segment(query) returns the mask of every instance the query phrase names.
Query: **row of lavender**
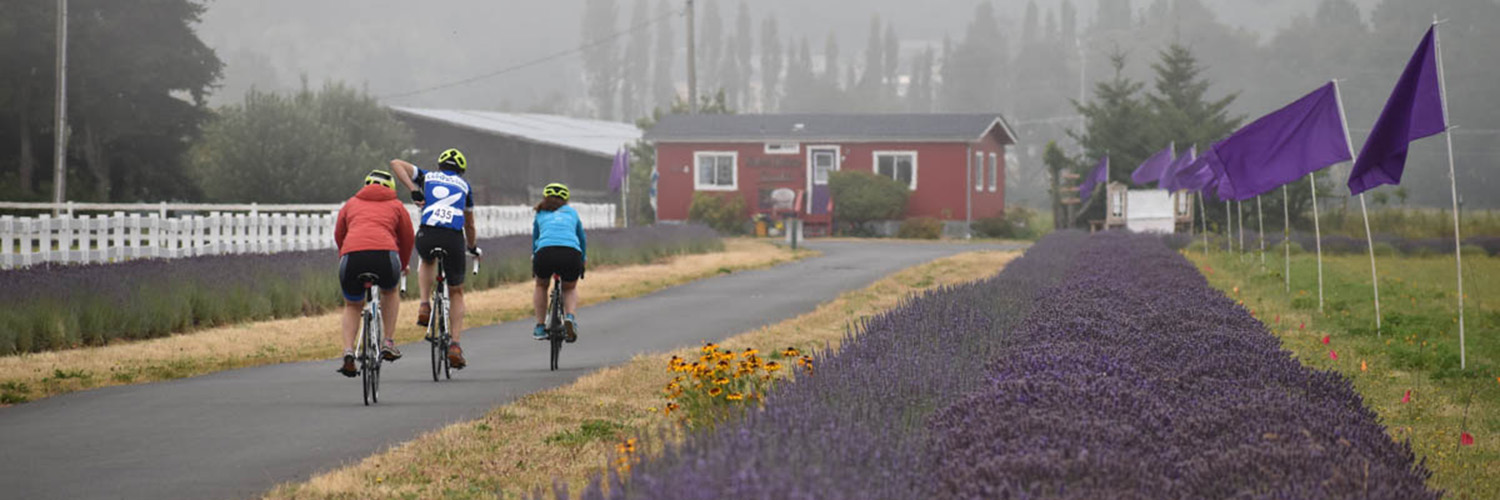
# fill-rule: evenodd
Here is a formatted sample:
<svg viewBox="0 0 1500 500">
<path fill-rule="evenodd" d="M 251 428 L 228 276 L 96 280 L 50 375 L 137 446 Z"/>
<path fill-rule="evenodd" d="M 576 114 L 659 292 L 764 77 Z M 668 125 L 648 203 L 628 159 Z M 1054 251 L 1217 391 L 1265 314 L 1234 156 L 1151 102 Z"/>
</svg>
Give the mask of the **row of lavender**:
<svg viewBox="0 0 1500 500">
<path fill-rule="evenodd" d="M 764 410 L 706 432 L 689 434 L 681 444 L 634 467 L 625 484 L 592 485 L 583 498 L 1431 498 L 1423 483 L 1427 475 L 1406 446 L 1392 442 L 1345 378 L 1301 367 L 1250 315 L 1213 290 L 1186 261 L 1151 237 L 1062 233 L 1045 238 L 998 276 L 976 284 L 929 293 L 861 325 L 840 351 L 819 360 L 817 374 L 784 385 L 768 398 Z"/>
<path fill-rule="evenodd" d="M 336 277 L 338 257 L 334 250 L 217 256 L 167 260 L 149 259 L 110 264 L 41 266 L 0 272 L 0 355 L 62 349 L 125 340 L 151 338 L 189 330 L 249 320 L 292 317 L 322 312 L 341 304 Z M 656 226 L 643 228 L 590 230 L 590 263 L 596 266 L 645 263 L 669 255 L 722 250 L 722 242 L 712 230 L 702 226 Z M 481 275 L 468 277 L 467 287 L 482 289 L 530 278 L 530 236 L 519 235 L 479 240 L 486 253 Z"/>
</svg>

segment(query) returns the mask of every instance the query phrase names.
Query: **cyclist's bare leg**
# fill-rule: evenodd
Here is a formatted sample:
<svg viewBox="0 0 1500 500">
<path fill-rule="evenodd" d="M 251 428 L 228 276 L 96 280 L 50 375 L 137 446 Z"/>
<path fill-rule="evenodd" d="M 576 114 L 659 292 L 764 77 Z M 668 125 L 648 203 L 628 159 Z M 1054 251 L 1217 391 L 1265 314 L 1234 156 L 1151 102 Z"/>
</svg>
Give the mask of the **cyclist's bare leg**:
<svg viewBox="0 0 1500 500">
<path fill-rule="evenodd" d="M 353 351 L 356 338 L 360 324 L 364 303 L 362 300 L 357 302 L 346 300 L 342 315 L 342 334 L 343 346 L 345 351 Z"/>
<path fill-rule="evenodd" d="M 465 309 L 463 287 L 461 286 L 451 286 L 448 288 L 450 308 L 449 315 L 449 320 L 451 335 L 454 342 L 458 342 L 464 325 L 464 313 Z"/>
<path fill-rule="evenodd" d="M 572 282 L 563 282 L 562 287 L 563 309 L 565 314 L 574 314 L 576 310 L 579 300 L 579 293 L 576 287 L 578 283 L 576 280 Z"/>
<path fill-rule="evenodd" d="M 394 339 L 394 335 L 400 304 L 399 289 L 393 289 L 387 290 L 381 289 L 381 310 L 383 327 L 382 334 L 385 339 Z"/>
<path fill-rule="evenodd" d="M 422 259 L 418 267 L 418 280 L 421 293 L 421 301 L 427 303 L 430 299 L 436 277 L 436 261 Z"/>
<path fill-rule="evenodd" d="M 537 324 L 545 324 L 546 320 L 546 310 L 549 298 L 548 295 L 550 284 L 550 278 L 537 277 L 535 283 L 534 294 L 533 299 L 534 311 Z"/>
</svg>

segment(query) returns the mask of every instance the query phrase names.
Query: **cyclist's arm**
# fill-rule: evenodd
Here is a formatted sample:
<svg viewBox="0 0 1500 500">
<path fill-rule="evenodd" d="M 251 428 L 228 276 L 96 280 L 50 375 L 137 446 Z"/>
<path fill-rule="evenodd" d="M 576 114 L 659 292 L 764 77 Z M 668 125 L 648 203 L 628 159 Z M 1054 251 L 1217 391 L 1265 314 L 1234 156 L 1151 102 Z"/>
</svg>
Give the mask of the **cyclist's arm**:
<svg viewBox="0 0 1500 500">
<path fill-rule="evenodd" d="M 586 263 L 587 259 L 586 242 L 586 234 L 581 220 L 576 220 L 576 234 L 579 241 L 583 262 Z"/>
<path fill-rule="evenodd" d="M 409 266 L 415 239 L 413 225 L 409 214 L 404 206 L 397 204 L 395 210 L 398 219 L 397 236 L 397 241 L 398 251 L 403 271 L 410 268 Z"/>
<path fill-rule="evenodd" d="M 465 220 L 465 233 L 468 249 L 473 249 L 477 248 L 477 232 L 475 220 L 474 211 L 470 210 L 464 210 Z"/>
<path fill-rule="evenodd" d="M 337 217 L 335 231 L 334 235 L 337 248 L 342 249 L 342 246 L 348 231 L 348 225 L 347 214 L 348 206 L 347 204 L 340 209 Z"/>
<path fill-rule="evenodd" d="M 398 159 L 392 159 L 390 164 L 398 181 L 402 183 L 409 191 L 417 191 L 421 188 L 415 184 L 414 180 L 416 179 L 417 167 L 408 162 Z"/>
<path fill-rule="evenodd" d="M 534 256 L 538 249 L 537 244 L 540 235 L 539 214 L 538 214 L 537 218 L 534 218 L 533 224 L 532 239 L 531 252 Z"/>
</svg>

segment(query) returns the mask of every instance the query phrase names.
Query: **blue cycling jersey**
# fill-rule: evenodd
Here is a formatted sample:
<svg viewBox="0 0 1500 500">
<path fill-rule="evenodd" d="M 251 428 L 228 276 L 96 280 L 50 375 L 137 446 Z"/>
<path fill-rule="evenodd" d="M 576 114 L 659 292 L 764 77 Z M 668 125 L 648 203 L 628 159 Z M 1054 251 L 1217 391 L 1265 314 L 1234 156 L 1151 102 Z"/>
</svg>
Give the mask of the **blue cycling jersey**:
<svg viewBox="0 0 1500 500">
<path fill-rule="evenodd" d="M 420 221 L 421 226 L 444 228 L 461 231 L 465 228 L 465 210 L 473 210 L 473 197 L 469 183 L 459 175 L 444 171 L 427 171 L 419 168 L 415 170 L 413 181 L 421 186 L 426 202 L 422 210 Z"/>
<path fill-rule="evenodd" d="M 562 247 L 573 248 L 583 254 L 586 262 L 586 237 L 580 217 L 574 208 L 565 205 L 554 211 L 542 211 L 537 213 L 534 220 L 532 254 L 543 248 L 552 247 Z"/>
</svg>

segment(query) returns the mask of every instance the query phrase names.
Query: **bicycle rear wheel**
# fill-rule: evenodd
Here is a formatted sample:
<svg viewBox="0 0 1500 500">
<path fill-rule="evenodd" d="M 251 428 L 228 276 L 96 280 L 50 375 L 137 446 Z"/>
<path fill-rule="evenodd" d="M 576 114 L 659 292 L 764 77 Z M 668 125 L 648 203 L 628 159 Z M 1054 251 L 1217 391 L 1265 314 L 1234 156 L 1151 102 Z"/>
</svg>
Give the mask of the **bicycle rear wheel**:
<svg viewBox="0 0 1500 500">
<path fill-rule="evenodd" d="M 565 334 L 562 322 L 562 312 L 561 279 L 553 278 L 550 300 L 547 329 L 550 346 L 550 371 L 558 370 L 560 352 L 565 339 Z"/>
</svg>

